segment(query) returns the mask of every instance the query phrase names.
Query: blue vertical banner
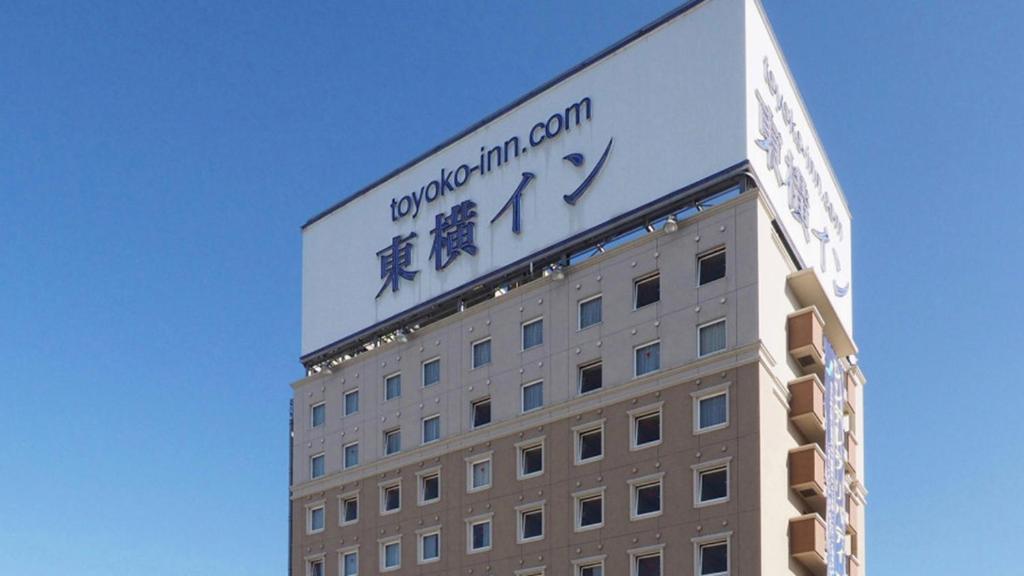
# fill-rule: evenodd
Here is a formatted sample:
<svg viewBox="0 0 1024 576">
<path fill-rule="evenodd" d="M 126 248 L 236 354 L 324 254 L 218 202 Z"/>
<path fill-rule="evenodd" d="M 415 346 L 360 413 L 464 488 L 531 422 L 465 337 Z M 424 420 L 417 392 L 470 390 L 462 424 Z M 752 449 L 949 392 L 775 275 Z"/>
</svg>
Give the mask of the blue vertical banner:
<svg viewBox="0 0 1024 576">
<path fill-rule="evenodd" d="M 846 464 L 844 414 L 846 388 L 845 383 L 845 371 L 827 337 L 824 339 L 825 357 L 825 398 L 826 516 L 826 554 L 828 576 L 847 576 L 845 544 L 847 525 L 845 506 L 845 465 Z"/>
</svg>

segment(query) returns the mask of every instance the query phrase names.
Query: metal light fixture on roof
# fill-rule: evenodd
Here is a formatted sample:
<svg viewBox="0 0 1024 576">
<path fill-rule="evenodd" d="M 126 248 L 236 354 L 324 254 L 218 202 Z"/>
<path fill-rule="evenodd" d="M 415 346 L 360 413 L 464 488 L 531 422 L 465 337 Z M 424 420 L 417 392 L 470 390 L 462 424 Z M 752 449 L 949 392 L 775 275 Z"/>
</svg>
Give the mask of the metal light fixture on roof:
<svg viewBox="0 0 1024 576">
<path fill-rule="evenodd" d="M 397 333 L 396 336 L 396 340 L 399 342 L 404 343 L 408 342 L 408 338 L 403 330 L 400 329 Z"/>
<path fill-rule="evenodd" d="M 674 214 L 667 217 L 663 229 L 666 233 L 675 233 L 678 229 L 678 222 Z"/>
<path fill-rule="evenodd" d="M 554 276 L 555 280 L 564 280 L 565 277 L 564 266 L 560 265 L 556 265 L 554 269 Z"/>
</svg>

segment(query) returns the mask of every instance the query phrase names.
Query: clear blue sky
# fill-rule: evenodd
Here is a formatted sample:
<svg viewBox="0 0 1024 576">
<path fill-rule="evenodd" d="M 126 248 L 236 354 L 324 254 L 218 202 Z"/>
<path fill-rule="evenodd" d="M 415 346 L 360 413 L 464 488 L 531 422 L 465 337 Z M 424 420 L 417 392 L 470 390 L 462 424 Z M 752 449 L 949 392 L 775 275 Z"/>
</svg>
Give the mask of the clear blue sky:
<svg viewBox="0 0 1024 576">
<path fill-rule="evenodd" d="M 282 575 L 286 569 L 288 384 L 299 377 L 300 224 L 315 213 L 670 9 L 675 1 L 574 1 L 557 3 L 406 2 L 218 3 L 7 2 L 0 27 L 0 575 Z M 1024 343 L 1022 197 L 1016 172 L 1024 158 L 1024 43 L 1019 36 L 1024 10 L 1018 2 L 826 2 L 766 0 L 771 19 L 854 212 L 856 334 L 866 372 L 870 568 L 879 575 L 1018 573 L 1024 507 L 1016 497 L 1024 452 L 1024 382 L 1012 361 Z"/>
</svg>

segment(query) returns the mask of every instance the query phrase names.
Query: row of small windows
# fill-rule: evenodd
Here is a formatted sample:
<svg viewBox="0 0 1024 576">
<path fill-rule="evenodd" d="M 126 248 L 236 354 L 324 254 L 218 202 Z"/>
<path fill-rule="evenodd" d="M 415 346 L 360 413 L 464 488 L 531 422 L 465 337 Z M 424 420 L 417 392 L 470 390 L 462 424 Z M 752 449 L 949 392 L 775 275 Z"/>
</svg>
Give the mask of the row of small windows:
<svg viewBox="0 0 1024 576">
<path fill-rule="evenodd" d="M 698 326 L 698 356 L 702 357 L 725 350 L 727 344 L 726 335 L 726 322 L 724 318 Z M 634 376 L 639 377 L 661 370 L 660 341 L 654 341 L 634 348 Z M 580 365 L 577 372 L 577 391 L 581 396 L 603 388 L 602 362 L 596 361 Z M 521 391 L 521 412 L 526 413 L 544 406 L 543 380 L 524 384 Z M 477 427 L 490 422 L 490 404 L 477 401 L 473 403 L 472 426 Z M 385 377 L 384 388 L 386 401 L 401 395 L 401 373 Z M 356 414 L 359 409 L 359 389 L 345 392 L 343 399 L 343 408 L 345 415 Z M 311 426 L 315 428 L 324 425 L 326 417 L 326 403 L 322 402 L 311 406 Z M 427 443 L 438 439 L 440 435 L 440 423 L 439 419 L 424 422 L 423 442 Z M 436 359 L 424 364 L 425 381 L 432 385 L 439 381 L 440 360 Z M 392 444 L 385 443 L 385 455 L 400 451 L 400 436 L 393 452 L 389 448 Z M 491 353 L 487 339 L 487 357 Z M 539 324 L 543 320 L 536 320 L 529 324 Z M 474 358 L 478 350 L 474 348 Z"/>
<path fill-rule="evenodd" d="M 711 393 L 700 393 L 694 400 L 694 434 L 716 430 L 728 425 L 728 389 L 721 390 L 714 388 Z M 630 449 L 638 449 L 660 444 L 662 439 L 662 408 L 660 404 L 655 407 L 630 410 L 631 426 Z M 575 429 L 576 464 L 584 464 L 603 457 L 603 419 L 599 425 L 590 425 Z M 422 420 L 421 444 L 428 444 L 441 439 L 440 415 L 433 415 Z M 472 420 L 474 427 L 483 427 L 491 422 L 491 403 L 488 397 L 472 403 Z M 384 455 L 392 455 L 402 451 L 402 436 L 400 427 L 383 431 Z M 359 441 L 346 443 L 342 448 L 343 469 L 350 469 L 360 464 Z M 523 409 L 528 412 L 534 402 L 542 402 L 542 381 L 523 386 Z M 317 479 L 325 475 L 325 453 L 319 453 L 310 457 L 310 479 Z M 537 462 L 542 466 L 542 452 L 525 452 L 526 463 Z M 526 477 L 535 470 L 528 470 L 520 472 L 520 477 Z M 474 480 L 472 484 L 473 488 L 480 487 Z M 489 458 L 487 476 L 489 486 Z M 593 370 L 594 366 L 587 366 L 587 370 Z M 592 385 L 594 377 L 590 376 Z"/>
<path fill-rule="evenodd" d="M 698 287 L 725 277 L 726 271 L 726 252 L 724 248 L 718 248 L 698 256 Z M 699 327 L 698 358 L 725 349 L 725 321 L 721 320 Z M 634 309 L 639 309 L 660 301 L 660 274 L 657 272 L 634 280 L 633 299 Z M 602 296 L 598 294 L 582 300 L 578 303 L 578 328 L 582 330 L 601 323 L 602 319 Z M 543 344 L 543 318 L 537 318 L 521 324 L 522 350 L 527 350 Z M 473 370 L 490 364 L 492 359 L 491 340 L 487 338 L 472 344 L 471 363 Z M 422 387 L 429 387 L 440 382 L 440 358 L 435 358 L 422 363 Z M 383 397 L 386 402 L 402 395 L 401 372 L 385 376 Z M 638 363 L 637 376 L 655 370 L 661 365 L 657 349 L 646 349 L 642 364 Z M 344 415 L 350 415 L 359 411 L 359 391 L 353 391 L 345 394 L 344 405 Z M 316 428 L 325 422 L 325 406 L 318 403 L 311 412 L 311 425 Z"/>
<path fill-rule="evenodd" d="M 629 491 L 630 521 L 640 521 L 660 516 L 664 507 L 662 490 L 664 473 L 628 480 Z M 710 505 L 728 500 L 728 477 L 729 463 L 710 463 L 693 468 L 696 478 L 695 505 Z M 606 487 L 600 487 L 572 494 L 574 505 L 574 531 L 579 532 L 597 529 L 604 526 Z M 544 540 L 546 501 L 516 506 L 516 543 L 522 544 Z M 698 574 L 705 576 L 728 574 L 728 540 L 718 540 L 712 537 L 701 542 L 697 550 Z M 486 552 L 492 548 L 494 512 L 466 519 L 466 554 Z M 417 530 L 417 561 L 422 564 L 440 560 L 441 526 Z M 380 542 L 380 570 L 385 571 L 401 568 L 401 535 Z M 633 569 L 637 575 L 662 575 L 660 550 L 654 554 L 635 554 Z M 342 526 L 358 521 L 358 496 L 349 496 L 342 499 Z M 309 508 L 309 533 L 316 533 L 324 530 L 325 506 L 321 504 Z M 577 575 L 591 576 L 603 574 L 603 560 L 577 562 Z M 439 471 L 420 474 L 421 484 L 439 500 Z M 382 506 L 399 502 L 399 484 L 382 487 Z M 358 571 L 358 556 L 350 561 L 346 552 L 342 559 L 343 575 L 354 576 Z"/>
</svg>

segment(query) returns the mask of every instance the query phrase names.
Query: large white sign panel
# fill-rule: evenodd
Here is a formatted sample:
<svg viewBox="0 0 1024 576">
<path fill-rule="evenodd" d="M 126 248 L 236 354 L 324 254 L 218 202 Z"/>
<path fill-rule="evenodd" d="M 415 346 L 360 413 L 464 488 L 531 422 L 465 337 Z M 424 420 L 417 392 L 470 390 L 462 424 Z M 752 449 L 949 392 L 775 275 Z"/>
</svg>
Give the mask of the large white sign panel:
<svg viewBox="0 0 1024 576">
<path fill-rule="evenodd" d="M 840 319 L 849 333 L 853 332 L 852 309 L 851 218 L 844 196 L 769 27 L 761 5 L 753 0 L 747 0 L 747 119 L 749 133 L 747 143 L 751 165 L 769 199 L 788 240 L 805 267 L 816 271 Z"/>
<path fill-rule="evenodd" d="M 303 229 L 303 356 L 357 334 L 415 306 L 465 286 L 478 278 L 743 161 L 746 156 L 744 20 L 744 0 L 718 0 L 702 3 L 536 95 L 428 157 L 421 160 Z"/>
</svg>

